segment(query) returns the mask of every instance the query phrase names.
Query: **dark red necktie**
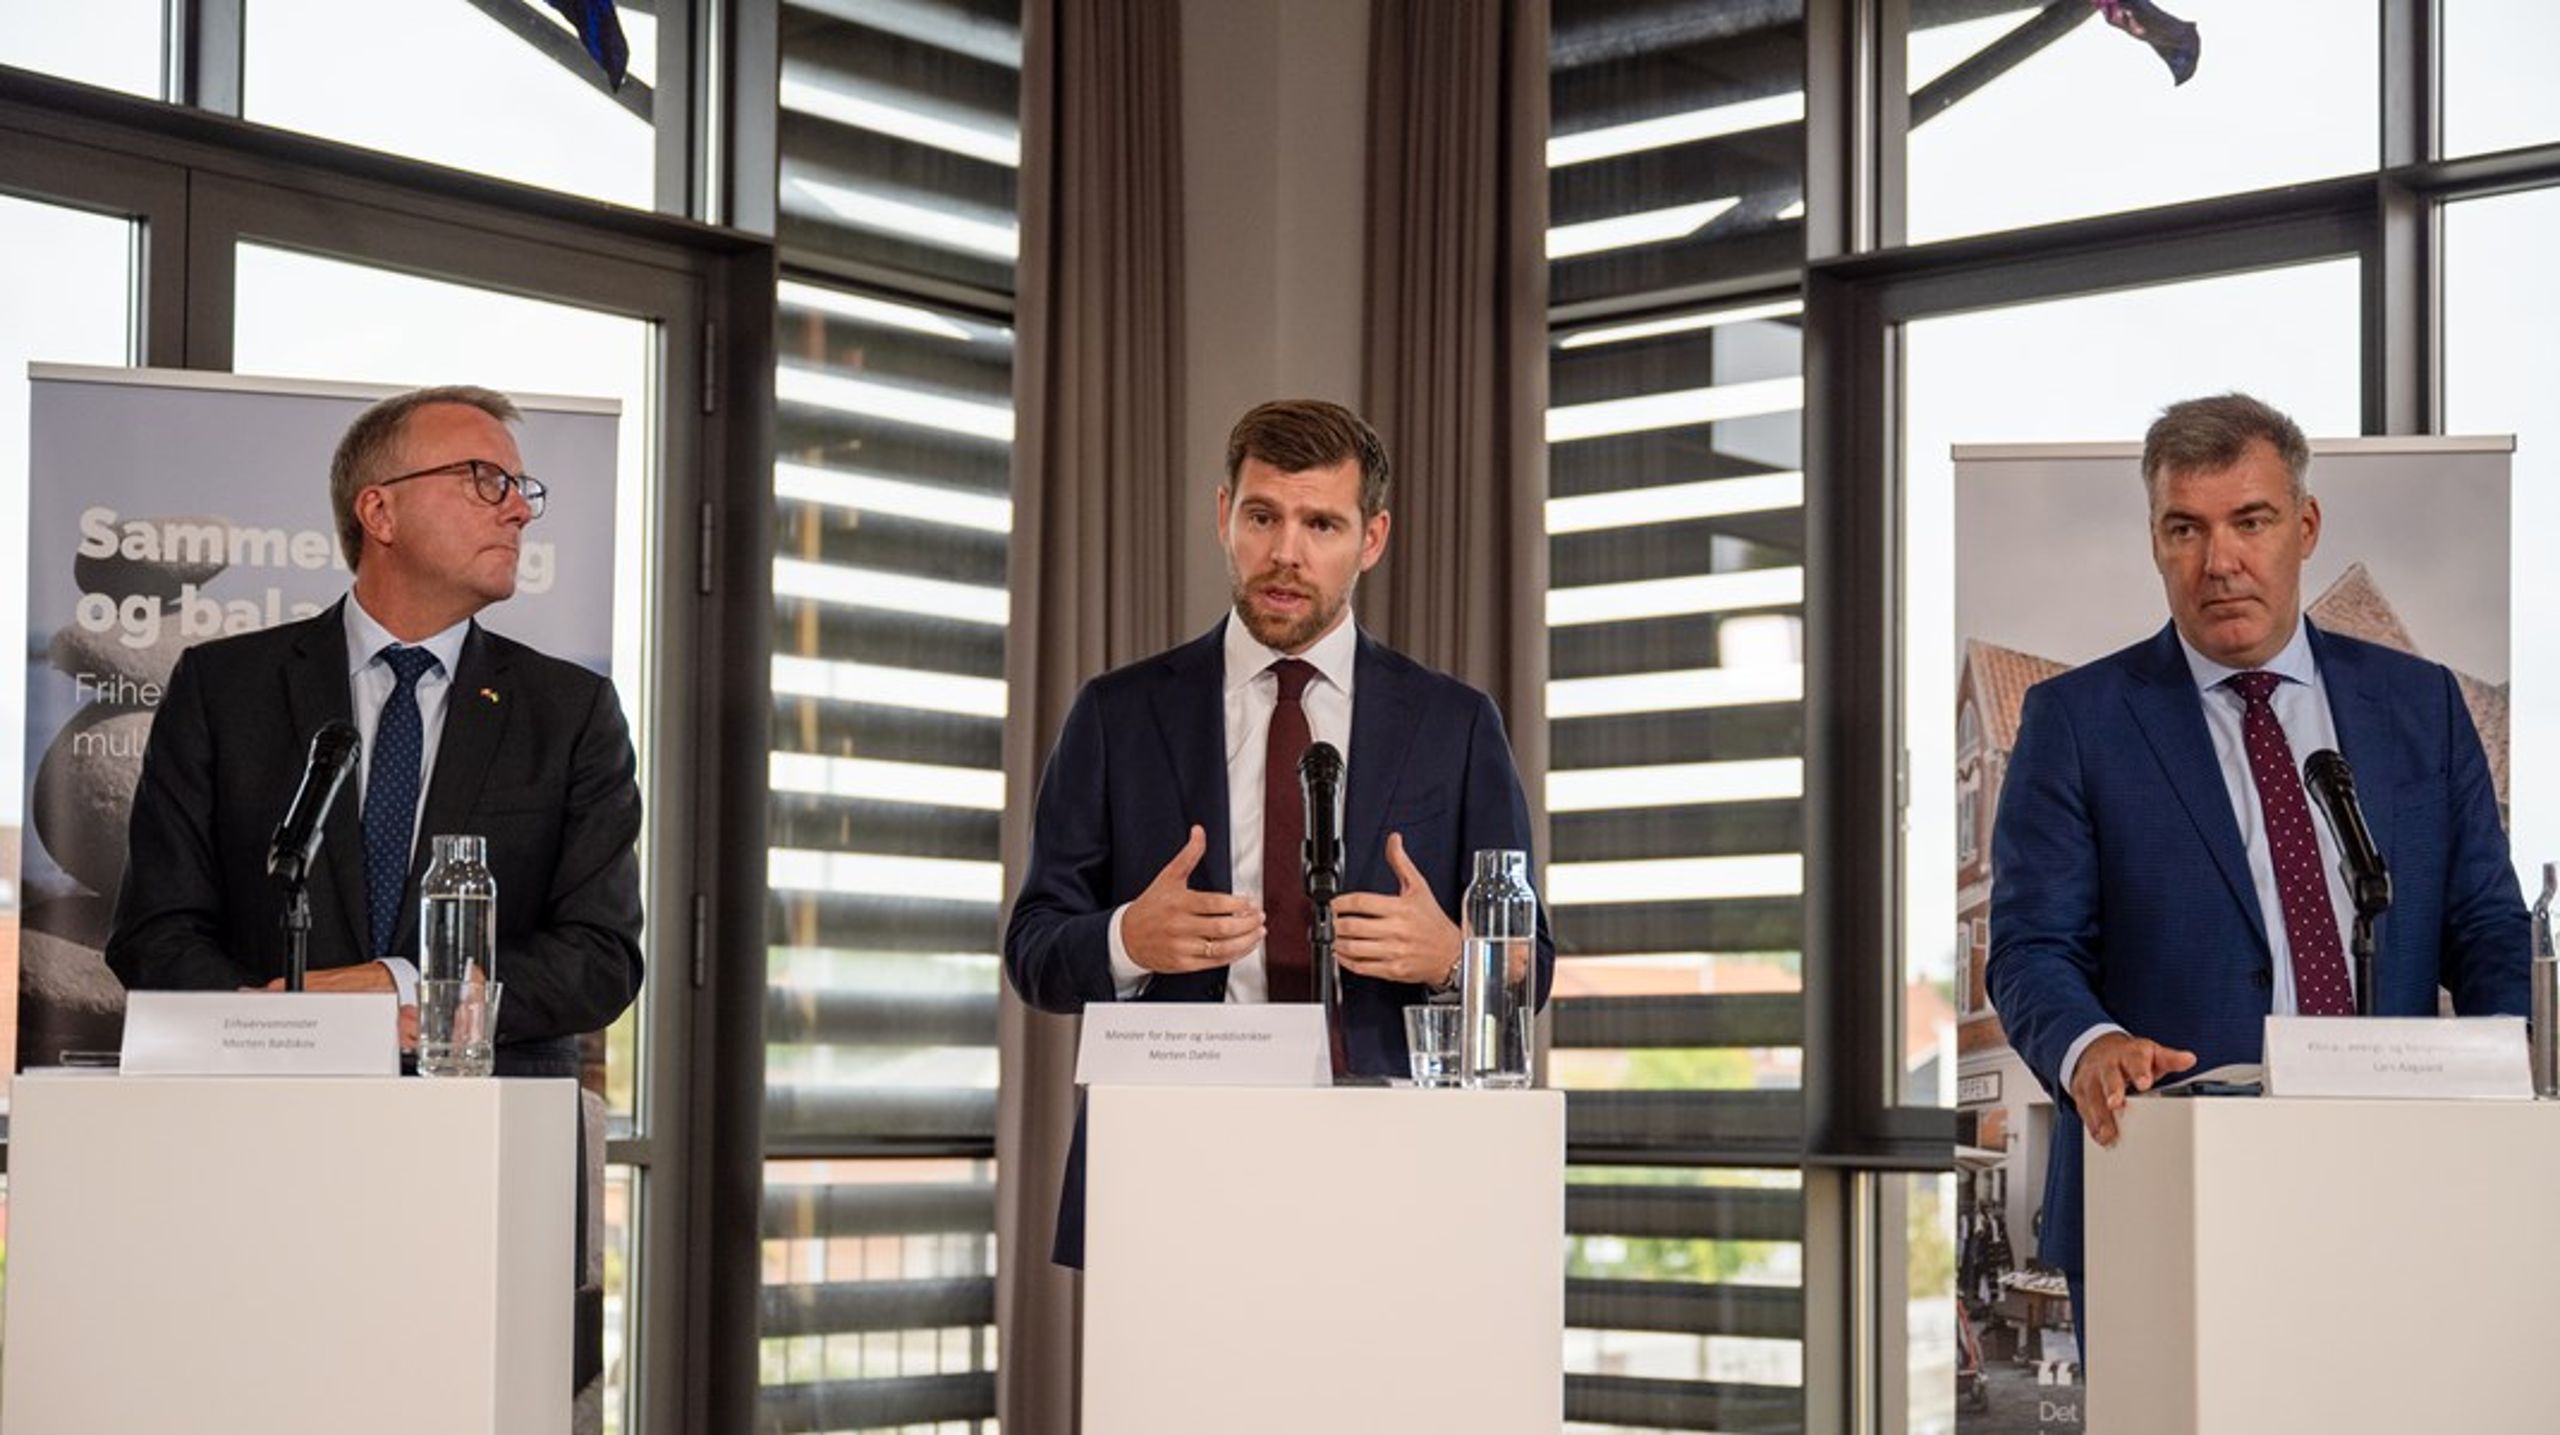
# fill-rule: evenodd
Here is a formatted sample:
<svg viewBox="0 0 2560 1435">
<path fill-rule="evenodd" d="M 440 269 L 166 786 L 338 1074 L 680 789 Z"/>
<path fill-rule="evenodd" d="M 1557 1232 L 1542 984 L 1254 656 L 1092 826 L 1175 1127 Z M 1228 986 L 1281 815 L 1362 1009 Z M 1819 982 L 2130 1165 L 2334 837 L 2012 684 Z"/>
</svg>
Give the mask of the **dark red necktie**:
<svg viewBox="0 0 2560 1435">
<path fill-rule="evenodd" d="M 2234 675 L 2226 684 L 2244 698 L 2244 746 L 2258 795 L 2292 962 L 2297 1012 L 2310 1016 L 2352 1015 L 2355 1009 L 2334 909 L 2327 886 L 2322 857 L 2301 778 L 2282 727 L 2269 699 L 2281 679 L 2272 672 L 2254 671 Z"/>
<path fill-rule="evenodd" d="M 1310 933 L 1311 912 L 1303 879 L 1304 801 L 1298 766 L 1312 739 L 1301 696 L 1316 670 L 1303 660 L 1285 659 L 1270 666 L 1279 686 L 1266 743 L 1262 846 L 1262 894 L 1266 918 L 1265 957 L 1268 1000 L 1275 1002 L 1304 1002 L 1315 998 Z"/>
</svg>

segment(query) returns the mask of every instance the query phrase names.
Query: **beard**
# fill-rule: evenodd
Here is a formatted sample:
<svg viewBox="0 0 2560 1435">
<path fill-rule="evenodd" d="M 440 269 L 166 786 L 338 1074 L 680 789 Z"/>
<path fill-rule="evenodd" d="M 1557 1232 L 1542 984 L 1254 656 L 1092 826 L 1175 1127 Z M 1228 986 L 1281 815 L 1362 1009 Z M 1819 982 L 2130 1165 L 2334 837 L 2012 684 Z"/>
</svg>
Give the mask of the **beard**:
<svg viewBox="0 0 2560 1435">
<path fill-rule="evenodd" d="M 1248 582 L 1232 575 L 1233 610 L 1255 639 L 1265 646 L 1281 653 L 1298 653 L 1328 631 L 1343 611 L 1357 580 L 1329 599 L 1320 590 L 1270 574 Z M 1283 588 L 1306 596 L 1310 600 L 1304 610 L 1293 615 L 1262 612 L 1255 605 L 1256 592 L 1270 588 Z"/>
</svg>

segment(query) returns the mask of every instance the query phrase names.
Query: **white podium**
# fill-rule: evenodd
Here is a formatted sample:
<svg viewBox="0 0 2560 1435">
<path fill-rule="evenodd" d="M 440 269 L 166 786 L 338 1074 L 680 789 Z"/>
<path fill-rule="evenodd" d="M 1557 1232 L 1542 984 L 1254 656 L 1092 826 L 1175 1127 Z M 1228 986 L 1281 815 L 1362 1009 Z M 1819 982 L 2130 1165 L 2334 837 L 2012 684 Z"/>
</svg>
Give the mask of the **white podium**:
<svg viewBox="0 0 2560 1435">
<path fill-rule="evenodd" d="M 1553 1435 L 1562 1427 L 1564 1098 L 1559 1091 L 1095 1087 L 1089 1091 L 1083 1429 L 1119 1435 L 1302 1435 L 1311 1431 L 1466 1431 L 1473 1435 Z"/>
<path fill-rule="evenodd" d="M 112 1074 L 35 1072 L 14 1081 L 11 1114 L 5 1372 L 0 1372 L 0 1426 L 13 1435 L 152 1435 L 181 1430 L 259 1431 L 264 1435 L 491 1435 L 563 1431 L 569 1425 L 575 1084 L 569 1081 L 117 1077 Z"/>
<path fill-rule="evenodd" d="M 2117 1148 L 2087 1150 L 2088 1428 L 2095 1435 L 2255 1435 L 2259 1432 L 2545 1432 L 2560 1428 L 2560 1386 L 2551 1379 L 2551 1310 L 2560 1293 L 2560 1237 L 2554 1237 L 2554 1193 L 2560 1193 L 2560 1106 L 2553 1103 L 2151 1098 L 2129 1102 Z"/>
</svg>

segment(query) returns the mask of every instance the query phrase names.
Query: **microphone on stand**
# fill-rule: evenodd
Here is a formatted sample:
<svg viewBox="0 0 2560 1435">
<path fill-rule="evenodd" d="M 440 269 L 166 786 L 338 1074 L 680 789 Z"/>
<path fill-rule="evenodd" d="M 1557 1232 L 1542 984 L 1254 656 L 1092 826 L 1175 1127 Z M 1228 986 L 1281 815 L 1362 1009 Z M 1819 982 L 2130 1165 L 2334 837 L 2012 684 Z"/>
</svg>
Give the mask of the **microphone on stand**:
<svg viewBox="0 0 2560 1435">
<path fill-rule="evenodd" d="M 1344 764 L 1340 752 L 1330 743 L 1314 742 L 1301 757 L 1300 773 L 1305 822 L 1301 856 L 1304 887 L 1310 911 L 1310 952 L 1319 1000 L 1325 1013 L 1334 1076 L 1338 1084 L 1352 1079 L 1343 1022 L 1341 979 L 1335 959 L 1335 925 L 1332 903 L 1341 890 L 1343 856 L 1342 787 Z"/>
<path fill-rule="evenodd" d="M 2374 1013 L 2375 922 L 2391 905 L 2391 885 L 2386 863 L 2374 841 L 2357 799 L 2351 767 L 2335 749 L 2322 749 L 2311 754 L 2304 764 L 2304 778 L 2307 788 L 2329 824 L 2341 853 L 2341 868 L 2356 912 L 2351 948 L 2355 965 L 2358 1016 Z"/>
<path fill-rule="evenodd" d="M 305 770 L 286 816 L 273 832 L 267 862 L 267 872 L 290 885 L 302 884 L 321 841 L 327 817 L 345 781 L 356 766 L 362 743 L 355 728 L 349 722 L 334 720 L 323 725 L 313 738 Z"/>
<path fill-rule="evenodd" d="M 1343 855 L 1341 811 L 1344 764 L 1340 753 L 1331 743 L 1317 742 L 1310 745 L 1299 763 L 1305 814 L 1302 866 L 1306 891 L 1311 907 L 1322 913 L 1339 893 Z"/>
<path fill-rule="evenodd" d="M 355 727 L 341 719 L 325 723 L 314 736 L 303 776 L 285 817 L 272 836 L 266 870 L 285 885 L 286 907 L 282 917 L 286 949 L 285 990 L 292 992 L 304 991 L 311 920 L 307 883 L 309 869 L 324 834 L 327 816 L 347 778 L 356 766 L 362 743 Z"/>
</svg>

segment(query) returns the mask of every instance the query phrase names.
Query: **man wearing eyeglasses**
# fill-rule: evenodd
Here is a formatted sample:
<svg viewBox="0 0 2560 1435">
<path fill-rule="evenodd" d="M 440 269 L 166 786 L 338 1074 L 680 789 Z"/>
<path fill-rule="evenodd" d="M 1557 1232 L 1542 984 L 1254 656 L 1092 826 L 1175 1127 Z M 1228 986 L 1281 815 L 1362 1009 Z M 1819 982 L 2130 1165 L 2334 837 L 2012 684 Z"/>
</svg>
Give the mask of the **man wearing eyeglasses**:
<svg viewBox="0 0 2560 1435">
<path fill-rule="evenodd" d="M 265 871 L 269 838 L 293 797 L 315 732 L 331 720 L 353 722 L 362 740 L 362 765 L 330 815 L 309 883 L 311 991 L 396 991 L 407 1018 L 414 1006 L 417 887 L 434 833 L 483 835 L 498 888 L 499 1074 L 576 1077 L 579 1035 L 603 1029 L 631 1003 L 641 983 L 638 795 L 632 740 L 609 680 L 483 629 L 475 615 L 514 594 L 522 531 L 545 510 L 545 487 L 522 472 L 512 401 L 488 389 L 456 385 L 401 394 L 366 409 L 342 436 L 329 475 L 333 516 L 354 581 L 349 597 L 315 617 L 194 647 L 179 659 L 155 718 L 131 815 L 129 861 L 105 958 L 128 989 L 280 988 L 283 894 Z"/>
</svg>

